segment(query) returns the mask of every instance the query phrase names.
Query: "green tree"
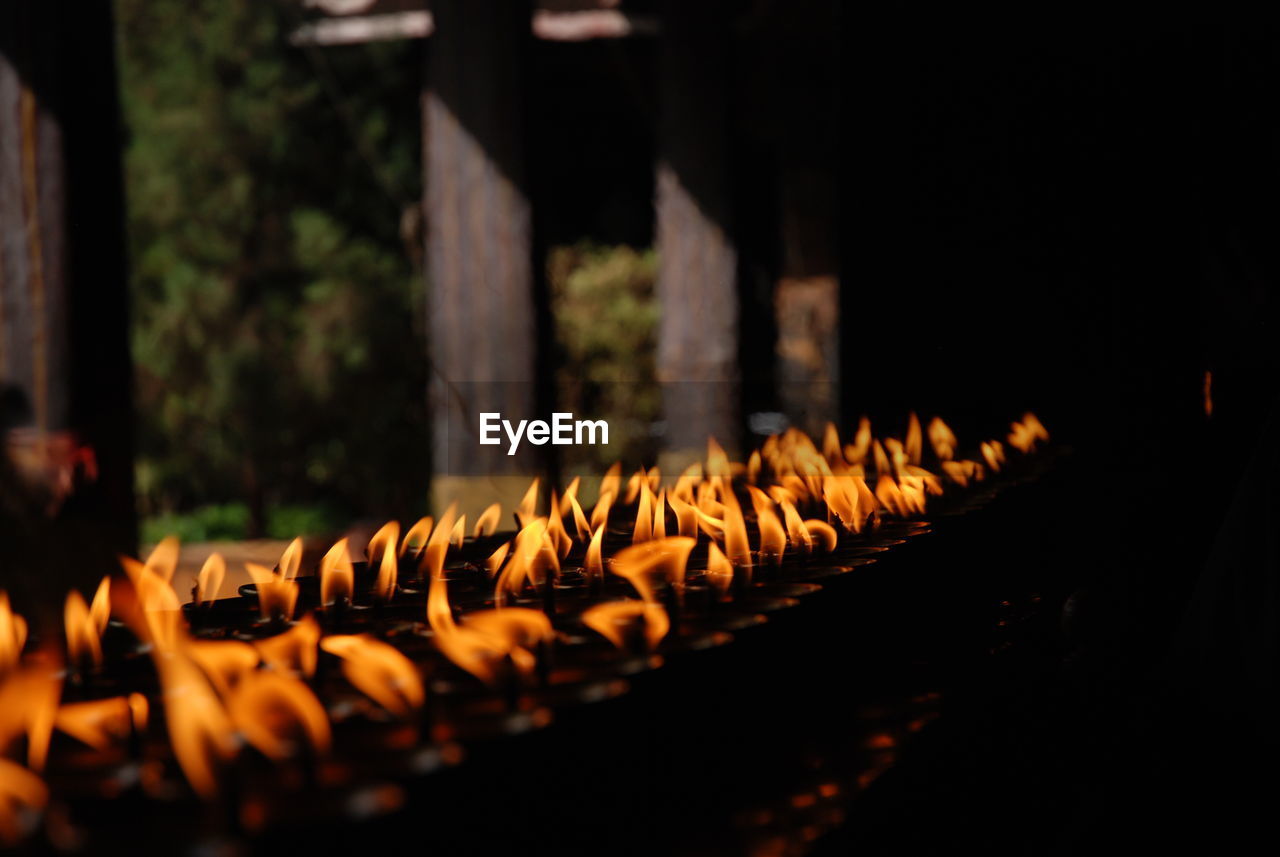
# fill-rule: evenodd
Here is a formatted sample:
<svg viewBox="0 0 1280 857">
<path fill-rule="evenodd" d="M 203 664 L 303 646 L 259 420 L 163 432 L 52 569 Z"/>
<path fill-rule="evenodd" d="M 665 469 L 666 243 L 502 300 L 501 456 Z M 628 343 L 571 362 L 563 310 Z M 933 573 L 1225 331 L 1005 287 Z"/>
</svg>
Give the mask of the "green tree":
<svg viewBox="0 0 1280 857">
<path fill-rule="evenodd" d="M 298 4 L 236 0 L 119 0 L 123 104 L 128 132 L 126 168 L 133 278 L 133 337 L 140 425 L 139 490 L 144 515 L 235 499 L 249 504 L 248 534 L 262 533 L 271 506 L 323 501 L 347 514 L 384 514 L 415 506 L 426 493 L 425 371 L 417 299 L 419 279 L 400 226 L 419 198 L 418 46 L 403 42 L 324 50 L 293 47 L 286 37 L 296 25 Z"/>
</svg>

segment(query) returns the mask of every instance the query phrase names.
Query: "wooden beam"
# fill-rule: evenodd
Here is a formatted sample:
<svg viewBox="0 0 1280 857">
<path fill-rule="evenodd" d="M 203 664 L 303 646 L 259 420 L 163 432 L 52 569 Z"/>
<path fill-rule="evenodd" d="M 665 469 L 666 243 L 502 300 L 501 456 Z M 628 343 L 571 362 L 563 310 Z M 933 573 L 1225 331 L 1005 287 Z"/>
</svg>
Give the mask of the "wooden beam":
<svg viewBox="0 0 1280 857">
<path fill-rule="evenodd" d="M 427 85 L 424 102 L 426 243 L 434 490 L 443 495 L 444 478 L 512 474 L 530 469 L 538 446 L 511 457 L 503 447 L 478 444 L 478 413 L 497 412 L 512 420 L 536 418 L 537 338 L 532 257 L 532 221 L 524 167 L 524 88 L 530 12 L 528 5 L 508 0 L 436 0 L 434 7 L 438 29 L 427 50 Z"/>
<path fill-rule="evenodd" d="M 739 412 L 737 254 L 730 221 L 730 187 L 728 166 L 729 36 L 728 4 L 714 0 L 696 3 L 673 1 L 664 5 L 658 64 L 660 109 L 656 185 L 656 241 L 659 253 L 657 292 L 661 308 L 656 371 L 662 388 L 668 466 L 677 466 L 692 455 L 700 455 L 709 435 L 730 446 L 736 446 L 741 423 Z"/>
<path fill-rule="evenodd" d="M 111 7 L 105 0 L 84 3 L 52 2 L 0 4 L 0 400 L 0 451 L 6 484 L 0 494 L 0 517 L 27 519 L 16 525 L 19 536 L 30 543 L 42 531 L 50 557 L 96 554 L 100 561 L 61 563 L 63 585 L 108 571 L 114 564 L 113 554 L 137 549 L 133 499 L 132 367 L 129 354 L 120 131 Z M 6 540 L 5 551 L 10 560 L 24 551 Z M 27 573 L 39 576 L 44 561 L 32 559 Z"/>
</svg>

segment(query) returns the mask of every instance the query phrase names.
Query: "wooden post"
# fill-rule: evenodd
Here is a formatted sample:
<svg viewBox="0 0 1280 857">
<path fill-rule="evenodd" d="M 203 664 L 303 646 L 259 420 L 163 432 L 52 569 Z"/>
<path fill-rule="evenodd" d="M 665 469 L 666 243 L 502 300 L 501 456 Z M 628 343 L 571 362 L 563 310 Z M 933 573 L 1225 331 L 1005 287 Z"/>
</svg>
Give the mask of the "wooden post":
<svg viewBox="0 0 1280 857">
<path fill-rule="evenodd" d="M 530 36 L 530 4 L 505 0 L 437 0 L 432 4 L 436 31 L 427 46 L 427 86 L 424 99 L 426 241 L 433 448 L 433 491 L 441 497 L 466 488 L 450 478 L 513 474 L 531 469 L 537 448 L 524 444 L 525 455 L 507 456 L 505 446 L 478 445 L 478 413 L 497 412 L 512 420 L 536 418 L 536 337 L 531 212 L 524 166 L 524 81 Z"/>
<path fill-rule="evenodd" d="M 839 4 L 831 0 L 799 0 L 775 10 L 769 33 L 777 90 L 771 94 L 777 106 L 779 157 L 779 217 L 781 229 L 781 269 L 774 294 L 777 329 L 777 379 L 780 404 L 792 423 L 818 437 L 827 421 L 839 421 L 840 312 L 835 150 L 839 132 Z"/>
<path fill-rule="evenodd" d="M 113 26 L 110 2 L 55 2 L 0 4 L 0 432 L 1 454 L 0 517 L 6 517 L 20 540 L 33 541 L 39 531 L 56 544 L 41 546 L 54 556 L 76 541 L 78 556 L 105 556 L 105 563 L 66 560 L 63 565 L 73 581 L 111 571 L 114 553 L 137 550 L 132 486 L 132 408 L 119 124 Z M 9 557 L 24 556 L 21 547 L 4 542 Z M 45 574 L 38 565 L 30 565 L 28 575 Z"/>
<path fill-rule="evenodd" d="M 709 434 L 730 447 L 736 447 L 741 424 L 739 410 L 737 253 L 732 233 L 728 153 L 731 7 L 720 0 L 693 3 L 674 0 L 664 4 L 658 63 L 660 108 L 656 186 L 656 238 L 659 254 L 657 289 L 661 310 L 656 369 L 662 388 L 666 454 L 675 466 L 692 453 L 700 455 Z"/>
</svg>

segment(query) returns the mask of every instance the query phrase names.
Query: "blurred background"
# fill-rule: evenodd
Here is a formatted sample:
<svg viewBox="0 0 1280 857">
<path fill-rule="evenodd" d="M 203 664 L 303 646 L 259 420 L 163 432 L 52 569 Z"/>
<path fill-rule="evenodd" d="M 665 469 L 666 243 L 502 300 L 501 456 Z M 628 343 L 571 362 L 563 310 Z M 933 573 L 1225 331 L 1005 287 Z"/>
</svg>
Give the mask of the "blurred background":
<svg viewBox="0 0 1280 857">
<path fill-rule="evenodd" d="M 0 583 L 26 612 L 58 606 L 68 580 L 87 582 L 167 532 L 193 543 L 248 544 L 227 558 L 273 560 L 293 535 L 333 535 L 357 521 L 410 520 L 457 493 L 459 475 L 525 485 L 534 472 L 561 482 L 614 461 L 672 469 L 712 434 L 737 453 L 791 424 L 816 433 L 828 419 L 849 430 L 866 413 L 883 435 L 901 433 L 908 411 L 943 416 L 969 447 L 1033 409 L 1072 458 L 1060 469 L 1031 568 L 1059 581 L 1042 606 L 1053 644 L 1030 671 L 1054 678 L 1025 721 L 1044 734 L 1004 730 L 982 694 L 950 780 L 925 772 L 897 806 L 915 813 L 924 801 L 987 832 L 1064 823 L 1026 782 L 1074 790 L 1070 825 L 1107 817 L 1148 838 L 1148 819 L 1214 819 L 1181 784 L 1236 782 L 1218 801 L 1263 794 L 1235 771 L 1183 768 L 1189 734 L 1239 761 L 1275 744 L 1280 648 L 1275 485 L 1280 484 L 1277 327 L 1280 113 L 1271 106 L 1280 63 L 1276 25 L 1223 13 L 1032 17 L 860 9 L 832 0 L 35 0 L 0 4 L 0 435 Z M 531 447 L 511 458 L 449 430 L 458 413 L 548 414 L 556 409 L 611 422 L 610 448 Z M 1130 766 L 1101 807 L 1092 788 L 1120 761 Z M 1056 739 L 1083 724 L 1098 764 Z M 1134 793 L 1159 795 L 1153 816 L 1132 815 Z M 1008 802 L 970 785 L 979 767 Z M 959 571 L 979 579 L 990 571 L 977 554 Z"/>
<path fill-rule="evenodd" d="M 944 415 L 966 443 L 991 435 L 1029 408 L 1088 463 L 1086 507 L 1120 509 L 1146 538 L 1141 559 L 1120 572 L 1145 617 L 1172 626 L 1247 463 L 1275 394 L 1277 122 L 1263 103 L 1277 63 L 1272 30 L 1237 18 L 1063 19 L 1049 26 L 968 15 L 851 14 L 836 0 L 536 0 L 274 0 L 259 2 L 98 1 L 6 4 L 0 15 L 0 414 L 7 437 L 3 497 L 16 542 L 38 543 L 33 526 L 79 534 L 44 540 L 130 552 L 171 531 L 187 541 L 267 539 L 336 532 L 356 520 L 412 519 L 451 491 L 460 435 L 448 431 L 450 413 L 570 411 L 611 422 L 610 447 L 549 447 L 467 461 L 489 477 L 594 473 L 612 461 L 670 466 L 712 434 L 737 451 L 790 423 L 817 432 L 828 419 L 848 429 L 864 412 L 888 435 L 901 431 L 908 411 Z M 1187 567 L 1174 584 L 1128 579 L 1167 560 Z"/>
</svg>

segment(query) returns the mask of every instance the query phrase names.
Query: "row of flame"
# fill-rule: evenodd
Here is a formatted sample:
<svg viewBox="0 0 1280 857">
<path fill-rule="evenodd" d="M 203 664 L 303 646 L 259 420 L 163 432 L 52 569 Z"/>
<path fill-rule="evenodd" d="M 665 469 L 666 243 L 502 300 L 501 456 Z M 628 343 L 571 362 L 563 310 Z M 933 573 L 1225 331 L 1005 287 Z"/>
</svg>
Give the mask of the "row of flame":
<svg viewBox="0 0 1280 857">
<path fill-rule="evenodd" d="M 780 562 L 787 548 L 804 553 L 836 547 L 838 526 L 857 534 L 874 513 L 904 516 L 923 513 L 927 496 L 943 493 L 943 478 L 963 487 L 1005 464 L 1004 444 L 993 439 L 979 445 L 981 461 L 956 458 L 956 435 L 937 417 L 924 430 L 913 413 L 904 439 L 875 439 L 865 418 L 847 445 L 829 425 L 820 447 L 796 429 L 770 438 L 743 463 L 734 462 L 711 440 L 707 460 L 686 470 L 666 489 L 657 469 L 637 471 L 623 487 L 620 464 L 606 473 L 590 517 L 580 503 L 576 478 L 560 496 L 553 489 L 547 515 L 536 514 L 539 486 L 535 479 L 515 513 L 519 531 L 484 562 L 494 582 L 494 608 L 471 612 L 458 621 L 449 603 L 443 563 L 451 545 L 461 546 L 469 530 L 453 505 L 437 520 L 424 517 L 403 533 L 393 520 L 370 539 L 366 554 L 377 573 L 371 597 L 384 603 L 394 599 L 401 562 L 414 562 L 429 582 L 426 617 L 436 648 L 456 665 L 491 685 L 508 673 L 526 677 L 536 669 L 536 651 L 557 636 L 546 612 L 509 604 L 518 596 L 554 583 L 575 540 L 586 545 L 585 574 L 602 580 L 607 570 L 629 582 L 640 598 L 608 601 L 586 608 L 580 620 L 621 649 L 640 638 L 652 650 L 668 632 L 671 618 L 657 595 L 662 583 L 682 594 L 688 557 L 703 534 L 709 538 L 705 582 L 724 597 L 736 574 L 748 580 L 754 563 Z M 73 590 L 64 607 L 66 653 L 77 670 L 102 667 L 102 636 L 112 616 L 128 627 L 150 653 L 159 681 L 168 737 L 178 764 L 195 793 L 207 798 L 218 794 L 220 768 L 249 745 L 269 759 L 284 761 L 304 745 L 309 753 L 325 754 L 332 740 L 329 716 L 307 681 L 315 674 L 319 649 L 339 659 L 346 681 L 389 715 L 407 719 L 424 703 L 425 689 L 417 666 L 395 648 L 369 634 L 326 634 L 310 612 L 277 635 L 249 642 L 192 637 L 171 582 L 178 562 L 178 541 L 166 538 L 144 562 L 122 558 L 126 581 L 104 577 L 90 602 Z M 62 654 L 45 647 L 24 657 L 28 626 L 0 590 L 0 841 L 13 841 L 49 797 L 40 775 L 55 729 L 98 751 L 136 742 L 147 727 L 151 703 L 140 693 L 84 702 L 59 702 L 66 671 Z M 296 611 L 302 542 L 292 542 L 274 570 L 248 563 L 264 619 L 288 624 Z M 340 540 L 319 561 L 321 609 L 355 601 L 355 576 L 347 539 Z M 630 544 L 605 561 L 603 539 L 614 504 L 636 508 Z M 227 570 L 221 556 L 213 554 L 198 575 L 193 601 L 202 606 L 216 600 Z M 1006 443 L 1025 454 L 1049 434 L 1030 413 L 1012 424 Z M 744 482 L 760 533 L 753 553 L 734 481 Z M 496 504 L 483 511 L 470 533 L 492 536 L 502 516 Z M 921 466 L 925 434 L 937 458 L 940 475 Z M 26 737 L 26 767 L 5 757 Z M 800 507 L 827 508 L 826 520 L 803 517 Z M 667 533 L 667 508 L 676 522 L 676 535 Z M 867 483 L 869 464 L 877 475 L 874 491 Z"/>
</svg>

